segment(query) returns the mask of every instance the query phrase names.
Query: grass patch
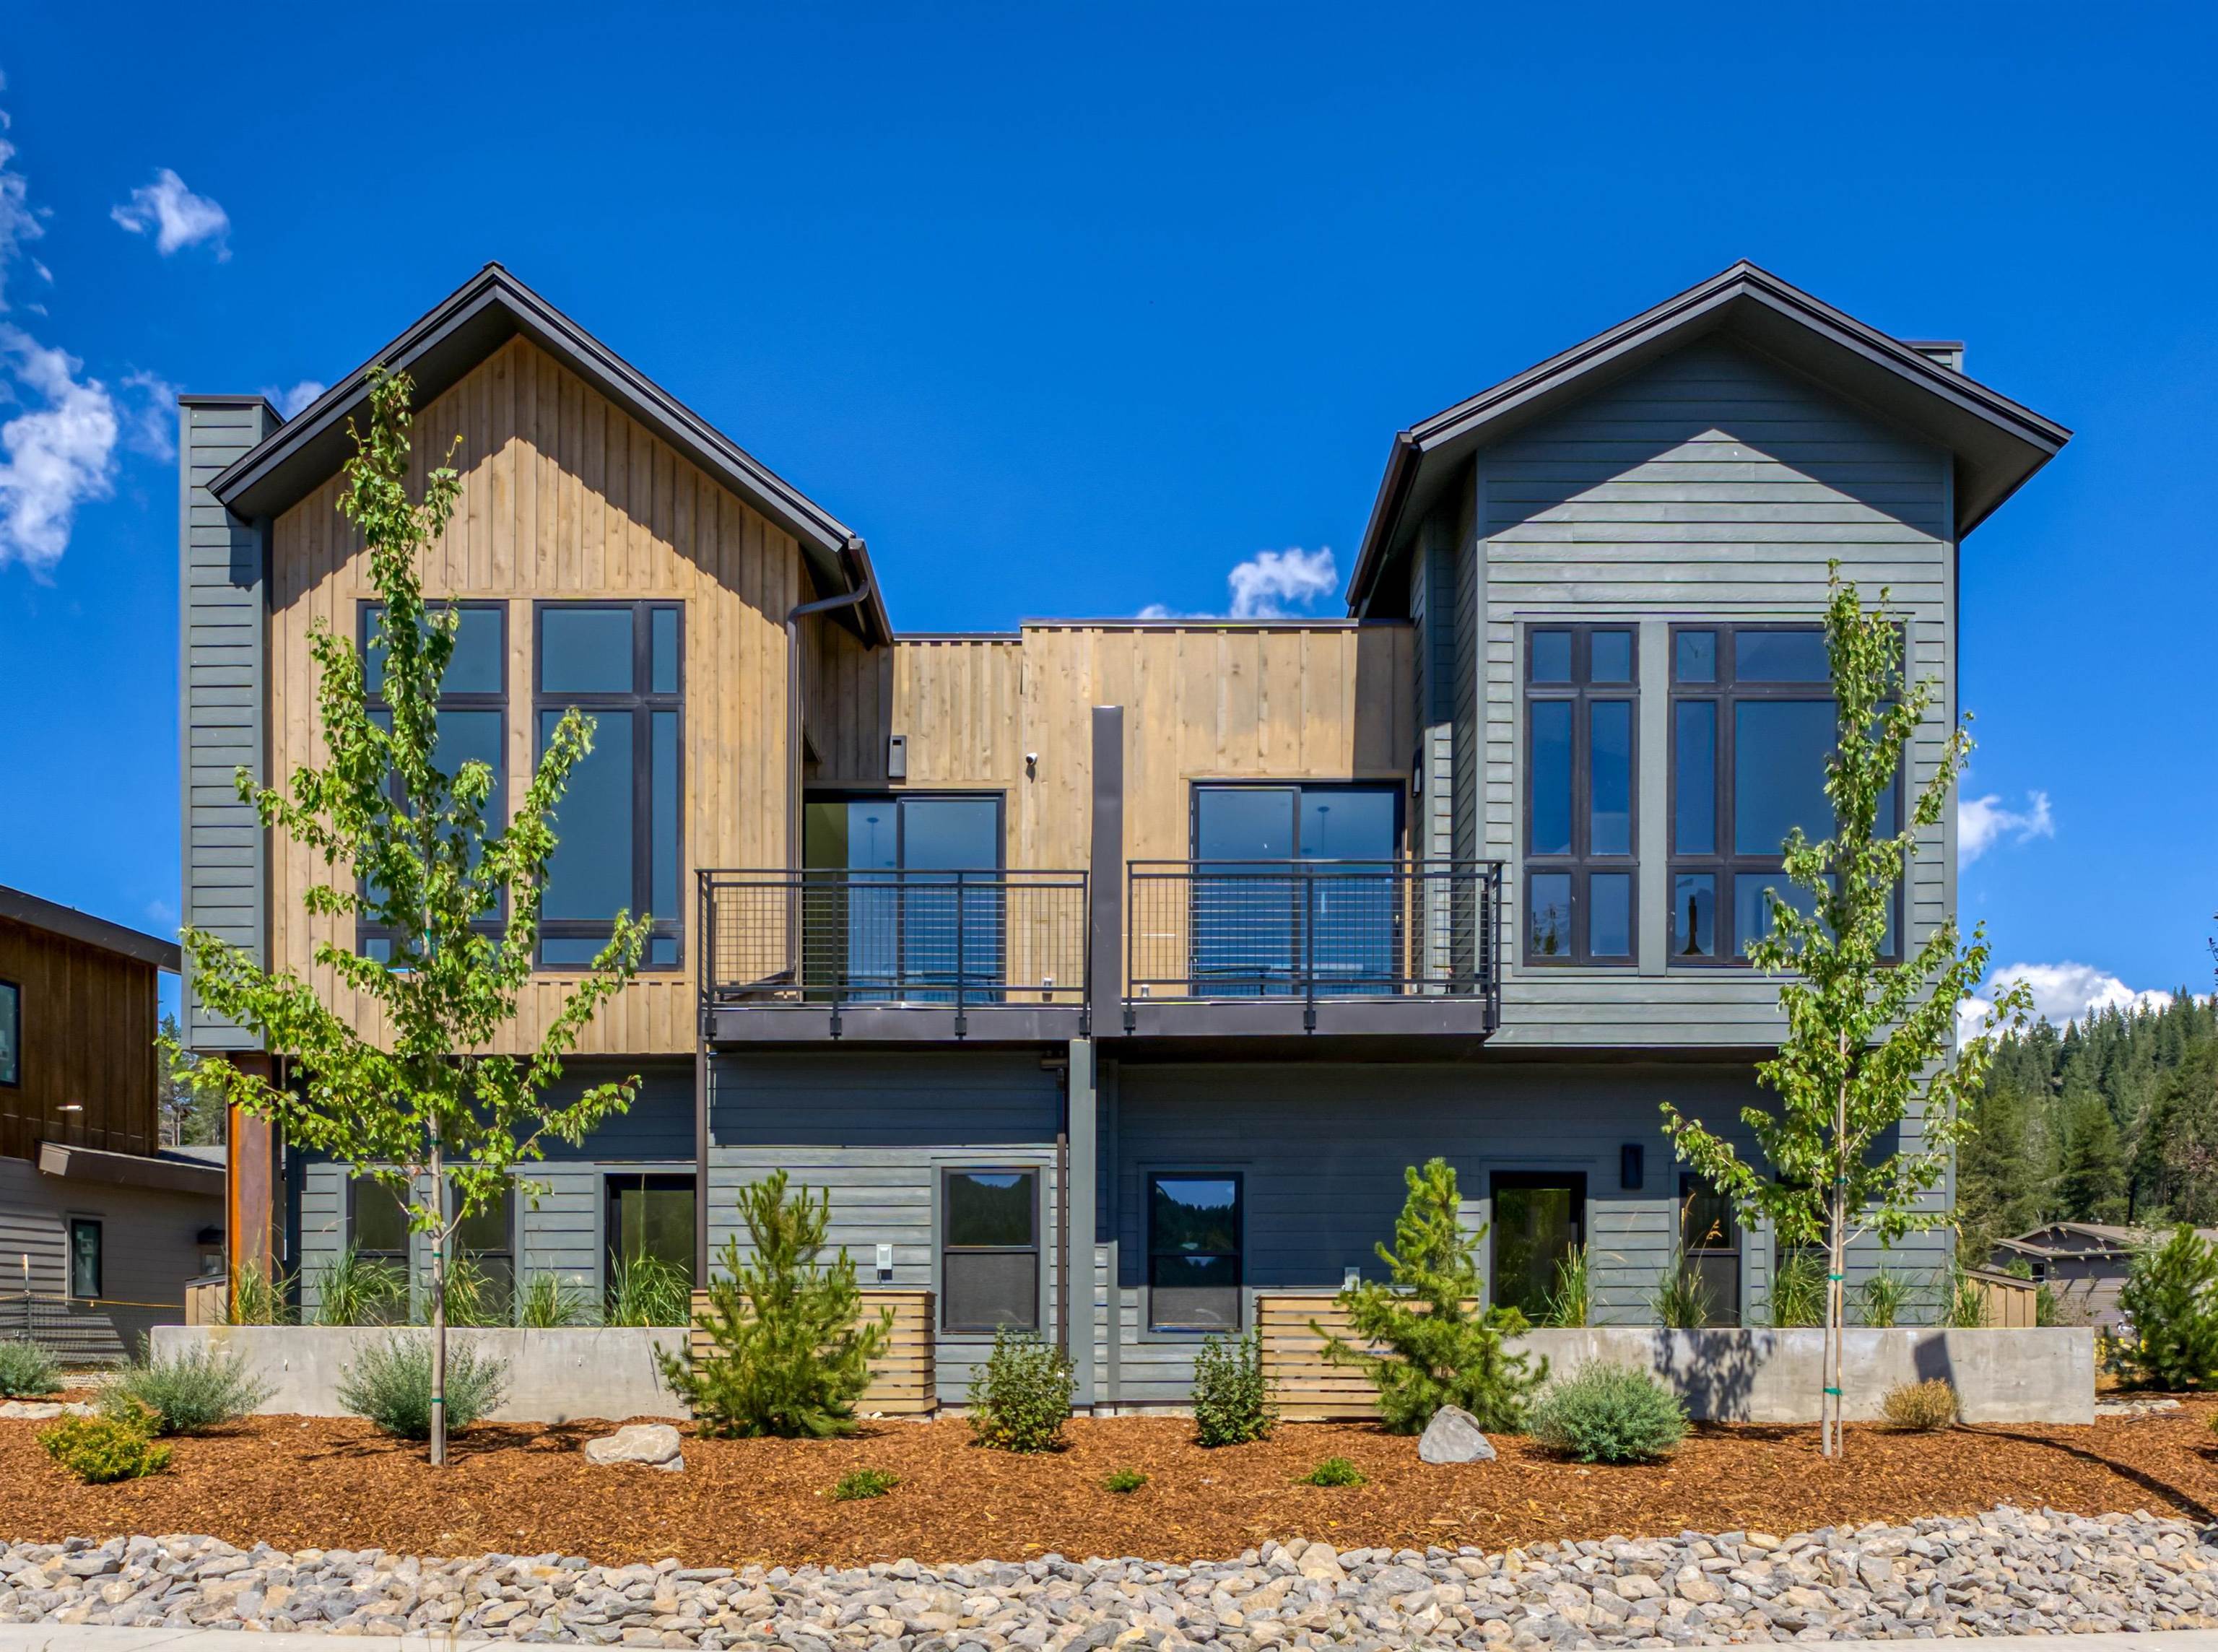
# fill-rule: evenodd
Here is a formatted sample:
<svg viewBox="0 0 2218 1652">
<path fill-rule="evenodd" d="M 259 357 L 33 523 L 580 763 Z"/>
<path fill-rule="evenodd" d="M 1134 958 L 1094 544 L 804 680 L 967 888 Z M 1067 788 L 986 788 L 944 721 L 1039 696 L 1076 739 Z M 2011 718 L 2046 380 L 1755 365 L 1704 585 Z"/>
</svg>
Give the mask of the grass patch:
<svg viewBox="0 0 2218 1652">
<path fill-rule="evenodd" d="M 898 1476 L 888 1471 L 874 1469 L 862 1469 L 851 1471 L 842 1476 L 835 1485 L 831 1494 L 834 1500 L 860 1500 L 886 1496 L 899 1484 Z"/>
<path fill-rule="evenodd" d="M 1110 1472 L 1103 1480 L 1104 1489 L 1113 1494 L 1124 1494 L 1137 1491 L 1147 1483 L 1148 1476 L 1131 1468 L 1119 1468 Z"/>
<path fill-rule="evenodd" d="M 1343 1457 L 1333 1456 L 1322 1460 L 1304 1477 L 1302 1482 L 1313 1486 L 1331 1488 L 1360 1486 L 1366 1483 L 1366 1478 L 1350 1460 Z"/>
</svg>

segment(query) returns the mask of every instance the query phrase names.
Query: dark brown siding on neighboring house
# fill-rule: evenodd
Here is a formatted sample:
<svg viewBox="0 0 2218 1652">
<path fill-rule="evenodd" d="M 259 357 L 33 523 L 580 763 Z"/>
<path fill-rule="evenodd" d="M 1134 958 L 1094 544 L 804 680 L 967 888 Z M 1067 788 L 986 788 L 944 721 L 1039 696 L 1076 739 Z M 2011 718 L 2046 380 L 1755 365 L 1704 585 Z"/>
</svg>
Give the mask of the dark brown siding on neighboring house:
<svg viewBox="0 0 2218 1652">
<path fill-rule="evenodd" d="M 22 1083 L 16 1086 L 0 1086 L 0 1156 L 34 1160 L 41 1140 L 136 1154 L 157 1149 L 156 968 L 152 965 L 0 918 L 0 979 L 21 987 Z"/>
</svg>

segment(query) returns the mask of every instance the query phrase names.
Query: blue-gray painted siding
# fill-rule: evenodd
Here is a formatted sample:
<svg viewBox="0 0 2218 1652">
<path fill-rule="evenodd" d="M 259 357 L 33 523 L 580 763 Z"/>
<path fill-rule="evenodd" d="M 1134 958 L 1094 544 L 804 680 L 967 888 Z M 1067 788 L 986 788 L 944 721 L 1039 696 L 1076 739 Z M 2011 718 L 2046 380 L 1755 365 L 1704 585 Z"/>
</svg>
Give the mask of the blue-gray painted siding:
<svg viewBox="0 0 2218 1652">
<path fill-rule="evenodd" d="M 238 799 L 233 776 L 239 767 L 263 777 L 266 706 L 266 525 L 244 523 L 231 517 L 207 490 L 212 478 L 276 428 L 276 418 L 265 404 L 187 400 L 181 405 L 179 520 L 182 607 L 180 723 L 183 832 L 183 919 L 263 957 L 266 925 L 266 845 L 252 809 Z M 202 1010 L 193 991 L 189 961 L 181 997 L 185 1041 L 193 1047 L 212 1049 L 253 1048 L 253 1036 Z"/>
<path fill-rule="evenodd" d="M 1517 867 L 1521 851 L 1521 628 L 1540 619 L 1814 619 L 1822 615 L 1830 558 L 1873 599 L 1885 585 L 1909 628 L 1914 670 L 1942 681 L 1945 693 L 1912 751 L 1912 783 L 1927 779 L 1940 759 L 1953 706 L 1954 554 L 1948 454 L 1890 429 L 1801 380 L 1732 347 L 1710 341 L 1692 345 L 1478 455 L 1472 480 L 1484 582 L 1482 609 L 1484 794 L 1483 854 Z M 1518 968 L 1521 880 L 1513 875 L 1506 886 L 1510 937 L 1500 1045 L 1728 1047 L 1774 1042 L 1780 1029 L 1775 986 L 1746 972 Z M 1953 894 L 1945 828 L 1922 835 L 1908 890 L 1911 944 L 1943 918 Z M 1667 920 L 1665 866 L 1645 852 L 1640 869 L 1640 927 L 1659 932 Z M 1644 765 L 1638 810 L 1644 820 L 1664 814 L 1663 766 Z"/>
</svg>

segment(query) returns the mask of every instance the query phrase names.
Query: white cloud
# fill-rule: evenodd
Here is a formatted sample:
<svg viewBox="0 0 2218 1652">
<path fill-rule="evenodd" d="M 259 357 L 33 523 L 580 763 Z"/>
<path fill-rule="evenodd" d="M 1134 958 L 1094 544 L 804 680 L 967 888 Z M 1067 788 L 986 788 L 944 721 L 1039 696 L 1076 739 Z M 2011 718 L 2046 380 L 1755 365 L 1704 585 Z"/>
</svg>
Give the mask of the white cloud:
<svg viewBox="0 0 2218 1652">
<path fill-rule="evenodd" d="M 258 393 L 276 405 L 285 418 L 290 419 L 321 395 L 327 387 L 324 383 L 312 380 L 301 380 L 288 389 L 281 389 L 275 386 L 263 386 Z"/>
<path fill-rule="evenodd" d="M 115 400 L 99 380 L 77 378 L 83 364 L 61 350 L 48 350 L 15 327 L 0 325 L 0 367 L 19 392 L 28 392 L 44 405 L 0 424 L 0 565 L 15 559 L 37 574 L 50 569 L 65 550 L 77 506 L 112 493 L 119 421 Z"/>
<path fill-rule="evenodd" d="M 8 269 L 24 244 L 40 238 L 45 232 L 40 216 L 28 204 L 27 177 L 9 164 L 15 152 L 13 145 L 0 139 L 0 312 L 6 312 L 5 283 Z M 43 264 L 33 259 L 33 269 L 51 283 L 52 275 Z M 0 131 L 4 131 L 8 124 L 4 111 L 0 111 Z"/>
<path fill-rule="evenodd" d="M 2044 791 L 2034 790 L 2028 793 L 2029 807 L 2022 813 L 2004 807 L 2001 796 L 1996 794 L 1960 799 L 1957 820 L 1960 865 L 1968 865 L 2007 834 L 2014 834 L 2014 840 L 2021 845 L 2037 838 L 2054 838 L 2054 832 L 2049 795 Z"/>
<path fill-rule="evenodd" d="M 1233 567 L 1227 579 L 1232 595 L 1231 615 L 1233 618 L 1268 618 L 1286 616 L 1288 604 L 1304 609 L 1338 586 L 1333 552 L 1328 546 L 1311 553 L 1292 547 L 1282 552 L 1264 550 Z"/>
<path fill-rule="evenodd" d="M 2128 1012 L 2161 1007 L 2172 1000 L 2171 992 L 2131 989 L 2120 978 L 2090 965 L 2068 961 L 2054 963 L 2014 963 L 1997 968 L 1990 975 L 1984 995 L 1968 998 L 1958 1011 L 1959 1037 L 1976 1036 L 1998 995 L 2023 981 L 2032 999 L 2032 1020 L 2045 1019 L 2060 1028 L 2072 1021 L 2084 1022 L 2110 1008 Z"/>
<path fill-rule="evenodd" d="M 122 385 L 139 394 L 118 405 L 123 424 L 123 440 L 127 448 L 164 463 L 176 459 L 177 399 L 179 387 L 154 374 L 138 370 L 127 375 Z"/>
<path fill-rule="evenodd" d="M 213 239 L 220 262 L 231 256 L 225 240 L 231 226 L 227 214 L 217 201 L 193 193 L 173 170 L 158 168 L 154 181 L 133 191 L 130 200 L 110 209 L 113 220 L 131 233 L 155 232 L 158 251 L 165 257 L 184 248 Z"/>
</svg>

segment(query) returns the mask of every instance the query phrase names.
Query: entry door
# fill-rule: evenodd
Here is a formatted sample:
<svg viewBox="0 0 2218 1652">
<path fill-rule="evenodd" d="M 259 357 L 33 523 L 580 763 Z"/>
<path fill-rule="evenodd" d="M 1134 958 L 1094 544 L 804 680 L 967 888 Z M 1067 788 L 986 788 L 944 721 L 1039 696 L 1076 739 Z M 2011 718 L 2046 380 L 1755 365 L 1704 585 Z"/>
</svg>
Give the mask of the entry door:
<svg viewBox="0 0 2218 1652">
<path fill-rule="evenodd" d="M 1546 1319 L 1556 1287 L 1558 1265 L 1584 1243 L 1585 1175 L 1578 1172 L 1498 1172 L 1491 1177 L 1494 1305 L 1517 1309 L 1536 1324 Z"/>
</svg>

